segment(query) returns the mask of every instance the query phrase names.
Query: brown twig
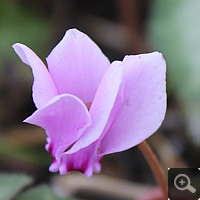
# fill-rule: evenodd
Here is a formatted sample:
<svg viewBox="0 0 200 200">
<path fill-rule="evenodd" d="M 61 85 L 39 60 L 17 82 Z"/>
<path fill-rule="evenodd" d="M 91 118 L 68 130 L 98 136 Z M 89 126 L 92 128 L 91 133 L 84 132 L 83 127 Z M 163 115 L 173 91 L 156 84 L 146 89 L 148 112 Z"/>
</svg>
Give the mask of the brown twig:
<svg viewBox="0 0 200 200">
<path fill-rule="evenodd" d="M 164 200 L 167 200 L 168 198 L 168 186 L 166 178 L 164 173 L 155 155 L 146 141 L 142 141 L 138 146 L 150 166 L 153 173 L 163 193 Z"/>
</svg>

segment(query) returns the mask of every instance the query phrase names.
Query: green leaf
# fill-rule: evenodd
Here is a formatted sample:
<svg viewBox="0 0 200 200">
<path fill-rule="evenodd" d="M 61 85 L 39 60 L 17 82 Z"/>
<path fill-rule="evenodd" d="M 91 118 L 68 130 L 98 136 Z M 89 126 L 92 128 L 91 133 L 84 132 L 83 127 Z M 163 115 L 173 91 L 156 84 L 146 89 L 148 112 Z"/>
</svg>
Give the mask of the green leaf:
<svg viewBox="0 0 200 200">
<path fill-rule="evenodd" d="M 63 198 L 56 196 L 52 191 L 47 185 L 43 185 L 36 187 L 32 189 L 28 190 L 22 194 L 20 195 L 16 198 L 13 200 L 75 200 L 77 199 L 67 198 L 63 199 Z"/>
<path fill-rule="evenodd" d="M 26 175 L 18 174 L 0 174 L 0 200 L 10 200 L 12 198 L 26 186 L 30 185 L 33 181 L 34 180 L 30 177 Z"/>
</svg>

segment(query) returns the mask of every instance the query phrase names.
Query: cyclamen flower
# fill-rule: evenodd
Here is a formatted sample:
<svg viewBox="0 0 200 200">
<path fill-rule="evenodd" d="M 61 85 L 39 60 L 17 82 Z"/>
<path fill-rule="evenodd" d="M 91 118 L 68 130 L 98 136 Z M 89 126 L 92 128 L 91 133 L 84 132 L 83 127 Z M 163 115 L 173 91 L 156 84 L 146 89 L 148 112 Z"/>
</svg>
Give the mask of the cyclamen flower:
<svg viewBox="0 0 200 200">
<path fill-rule="evenodd" d="M 90 177 L 94 172 L 97 173 L 101 171 L 101 160 L 104 155 L 126 150 L 142 142 L 154 133 L 160 126 L 164 118 L 166 110 L 166 84 L 165 80 L 166 72 L 166 63 L 161 53 L 156 52 L 144 54 L 125 56 L 123 60 L 110 63 L 106 56 L 102 53 L 98 46 L 85 34 L 75 29 L 70 29 L 66 33 L 60 43 L 55 47 L 47 58 L 48 69 L 34 52 L 25 45 L 17 43 L 12 46 L 23 62 L 30 66 L 34 75 L 33 92 L 33 99 L 37 109 L 25 122 L 39 126 L 46 130 L 47 138 L 46 150 L 50 152 L 53 158 L 53 161 L 49 169 L 52 172 L 59 172 L 63 174 L 73 171 L 79 171 Z"/>
</svg>

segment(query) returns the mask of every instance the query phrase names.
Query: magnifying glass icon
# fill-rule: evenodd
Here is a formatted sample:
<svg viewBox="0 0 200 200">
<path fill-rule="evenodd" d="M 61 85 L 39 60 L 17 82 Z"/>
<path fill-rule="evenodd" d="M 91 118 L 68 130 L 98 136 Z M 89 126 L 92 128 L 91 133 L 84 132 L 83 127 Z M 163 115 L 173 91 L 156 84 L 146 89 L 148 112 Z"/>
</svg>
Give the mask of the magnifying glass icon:
<svg viewBox="0 0 200 200">
<path fill-rule="evenodd" d="M 187 175 L 183 174 L 180 174 L 176 176 L 174 180 L 174 185 L 177 189 L 182 191 L 187 189 L 188 190 L 192 193 L 195 193 L 196 191 L 196 190 L 192 185 L 191 187 L 191 182 L 189 177 Z"/>
</svg>

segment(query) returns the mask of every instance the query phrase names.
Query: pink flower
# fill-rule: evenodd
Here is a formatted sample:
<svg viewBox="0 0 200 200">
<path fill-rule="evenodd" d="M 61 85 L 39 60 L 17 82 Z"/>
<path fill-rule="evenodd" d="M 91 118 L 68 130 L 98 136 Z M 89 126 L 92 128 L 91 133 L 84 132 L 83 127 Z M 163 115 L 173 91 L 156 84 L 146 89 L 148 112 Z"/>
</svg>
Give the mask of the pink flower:
<svg viewBox="0 0 200 200">
<path fill-rule="evenodd" d="M 115 61 L 110 64 L 109 60 L 104 55 L 95 43 L 85 34 L 75 29 L 70 29 L 66 33 L 60 43 L 55 47 L 47 58 L 48 69 L 34 52 L 25 45 L 17 43 L 13 45 L 14 49 L 24 63 L 28 64 L 32 69 L 34 77 L 33 90 L 33 99 L 37 109 L 25 122 L 39 126 L 46 130 L 47 138 L 46 150 L 50 152 L 53 158 L 53 161 L 49 169 L 52 173 L 58 171 L 63 174 L 76 170 L 81 172 L 90 177 L 93 172 L 99 173 L 101 169 L 101 160 L 103 155 L 125 150 L 134 146 L 140 143 L 154 133 L 159 127 L 163 121 L 166 109 L 166 84 L 165 80 L 166 72 L 166 63 L 161 53 L 155 52 L 146 54 L 125 56 L 124 61 Z M 90 101 L 92 103 L 89 110 Z"/>
</svg>

